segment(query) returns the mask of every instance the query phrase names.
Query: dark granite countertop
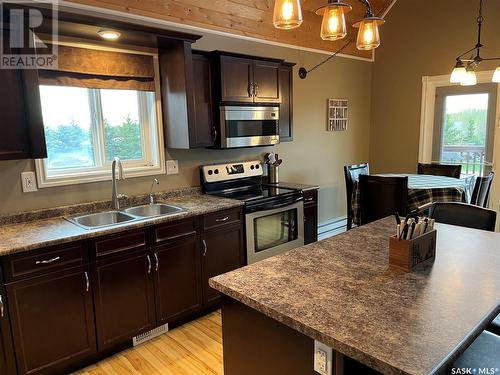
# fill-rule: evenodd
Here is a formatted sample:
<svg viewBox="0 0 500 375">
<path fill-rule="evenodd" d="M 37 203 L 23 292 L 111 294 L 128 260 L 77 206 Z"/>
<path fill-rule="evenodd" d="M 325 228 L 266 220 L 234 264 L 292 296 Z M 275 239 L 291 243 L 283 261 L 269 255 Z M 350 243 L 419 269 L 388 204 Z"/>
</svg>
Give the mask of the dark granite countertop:
<svg viewBox="0 0 500 375">
<path fill-rule="evenodd" d="M 334 349 L 386 374 L 431 374 L 441 372 L 455 356 L 462 352 L 500 311 L 500 234 L 438 224 L 437 256 L 433 265 L 425 265 L 410 274 L 388 267 L 388 238 L 394 230 L 393 218 L 387 218 L 326 240 L 302 247 L 211 279 L 210 285 L 221 292 L 282 323 L 330 346 Z"/>
<path fill-rule="evenodd" d="M 53 245 L 91 238 L 106 234 L 115 233 L 125 230 L 144 227 L 157 224 L 218 211 L 230 208 L 242 206 L 243 202 L 237 200 L 227 199 L 195 193 L 167 199 L 159 199 L 158 202 L 171 204 L 185 209 L 185 211 L 173 215 L 140 220 L 98 229 L 87 230 L 67 221 L 62 216 L 32 221 L 0 225 L 0 256 L 31 250 Z"/>
</svg>

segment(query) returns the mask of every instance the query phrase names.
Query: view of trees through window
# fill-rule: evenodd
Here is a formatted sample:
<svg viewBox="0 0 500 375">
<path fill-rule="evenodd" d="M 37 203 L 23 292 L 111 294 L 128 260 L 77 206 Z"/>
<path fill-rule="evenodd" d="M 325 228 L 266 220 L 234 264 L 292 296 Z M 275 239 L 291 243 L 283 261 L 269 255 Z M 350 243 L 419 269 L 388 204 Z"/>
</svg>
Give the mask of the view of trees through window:
<svg viewBox="0 0 500 375">
<path fill-rule="evenodd" d="M 139 117 L 139 107 L 138 92 L 131 90 L 96 90 L 92 93 L 89 89 L 72 87 L 50 86 L 40 86 L 46 140 L 48 155 L 48 169 L 84 168 L 97 166 L 97 154 L 104 146 L 105 161 L 110 161 L 116 156 L 124 160 L 139 160 L 143 158 L 142 135 Z M 91 124 L 92 113 L 97 113 L 94 117 L 101 116 L 103 120 L 97 124 Z M 99 134 L 102 134 L 103 141 L 99 141 Z M 99 123 L 102 123 L 103 128 L 100 132 Z"/>
</svg>

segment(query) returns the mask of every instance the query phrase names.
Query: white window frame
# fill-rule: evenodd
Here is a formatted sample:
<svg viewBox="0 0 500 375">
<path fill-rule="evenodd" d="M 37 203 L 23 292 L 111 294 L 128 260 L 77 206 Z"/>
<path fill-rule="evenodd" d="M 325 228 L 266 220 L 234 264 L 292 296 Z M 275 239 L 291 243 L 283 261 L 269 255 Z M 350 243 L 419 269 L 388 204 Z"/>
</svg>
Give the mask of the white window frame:
<svg viewBox="0 0 500 375">
<path fill-rule="evenodd" d="M 155 103 L 145 95 L 140 92 L 138 96 L 139 106 L 139 114 L 141 126 L 141 140 L 144 160 L 122 160 L 125 178 L 166 174 L 165 150 L 164 145 L 161 103 L 161 95 L 159 79 L 159 66 L 157 54 L 144 52 L 126 51 L 128 53 L 144 54 L 153 56 L 153 60 L 155 72 Z M 103 167 L 90 167 L 61 169 L 48 175 L 47 170 L 47 159 L 35 159 L 35 165 L 38 188 L 45 188 L 111 180 L 111 162 L 104 161 L 105 155 L 103 136 L 102 118 L 98 118 L 102 113 L 101 109 L 95 110 L 100 105 L 99 90 L 91 90 L 89 96 L 93 102 L 91 106 L 92 112 L 92 134 L 95 144 L 102 149 L 96 156 L 96 163 Z"/>
</svg>

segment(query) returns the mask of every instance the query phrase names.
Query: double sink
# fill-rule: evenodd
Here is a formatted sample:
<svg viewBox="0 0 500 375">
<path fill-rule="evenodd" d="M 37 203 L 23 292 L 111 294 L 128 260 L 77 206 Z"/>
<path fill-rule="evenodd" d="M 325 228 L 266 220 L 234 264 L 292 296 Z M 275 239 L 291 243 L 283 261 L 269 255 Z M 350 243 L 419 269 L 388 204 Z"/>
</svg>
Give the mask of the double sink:
<svg viewBox="0 0 500 375">
<path fill-rule="evenodd" d="M 171 205 L 159 203 L 131 207 L 121 211 L 111 211 L 89 214 L 81 214 L 65 217 L 66 220 L 83 228 L 88 230 L 111 226 L 144 219 L 162 216 L 167 216 L 179 213 L 185 211 L 183 208 Z"/>
</svg>

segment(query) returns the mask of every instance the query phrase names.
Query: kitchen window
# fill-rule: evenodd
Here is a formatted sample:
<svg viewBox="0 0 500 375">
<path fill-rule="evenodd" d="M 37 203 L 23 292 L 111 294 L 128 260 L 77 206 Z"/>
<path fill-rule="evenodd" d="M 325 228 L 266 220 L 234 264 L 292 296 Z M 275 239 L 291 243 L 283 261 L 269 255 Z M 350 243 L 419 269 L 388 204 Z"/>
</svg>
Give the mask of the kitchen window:
<svg viewBox="0 0 500 375">
<path fill-rule="evenodd" d="M 130 77 L 123 78 L 121 72 L 116 76 L 109 76 L 111 69 L 106 65 L 106 76 L 88 72 L 48 71 L 40 71 L 40 95 L 48 158 L 36 160 L 38 186 L 45 187 L 65 185 L 107 180 L 111 178 L 111 164 L 114 157 L 119 157 L 124 167 L 126 177 L 133 177 L 165 173 L 161 122 L 157 105 L 157 92 L 154 79 Z M 82 54 L 84 50 L 71 48 L 62 57 L 72 53 Z M 99 56 L 99 62 L 115 56 Z M 122 54 L 114 53 L 119 58 Z"/>
</svg>

